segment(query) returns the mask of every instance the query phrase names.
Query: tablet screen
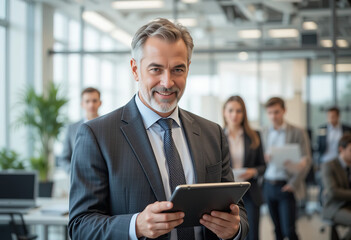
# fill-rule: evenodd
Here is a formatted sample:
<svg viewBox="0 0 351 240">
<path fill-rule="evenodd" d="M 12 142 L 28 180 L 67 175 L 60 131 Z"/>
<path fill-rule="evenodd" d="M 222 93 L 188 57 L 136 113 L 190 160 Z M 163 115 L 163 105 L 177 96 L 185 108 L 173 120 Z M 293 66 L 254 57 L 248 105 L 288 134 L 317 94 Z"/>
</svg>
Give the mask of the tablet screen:
<svg viewBox="0 0 351 240">
<path fill-rule="evenodd" d="M 250 187 L 250 182 L 231 182 L 229 183 L 215 183 L 201 184 L 179 185 L 173 193 L 170 201 L 174 204 L 173 209 L 166 212 L 176 212 L 181 211 L 185 213 L 184 222 L 177 227 L 184 227 L 197 226 L 201 225 L 199 221 L 204 213 L 209 214 L 213 210 L 230 212 L 229 206 L 234 203 L 237 204 L 242 197 Z"/>
</svg>

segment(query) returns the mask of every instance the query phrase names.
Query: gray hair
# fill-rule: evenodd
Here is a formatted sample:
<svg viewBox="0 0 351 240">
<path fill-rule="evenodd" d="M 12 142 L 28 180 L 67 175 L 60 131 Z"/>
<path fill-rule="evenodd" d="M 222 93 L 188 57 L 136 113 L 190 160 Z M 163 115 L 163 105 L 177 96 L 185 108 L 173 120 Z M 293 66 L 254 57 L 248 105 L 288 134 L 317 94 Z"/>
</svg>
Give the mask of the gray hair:
<svg viewBox="0 0 351 240">
<path fill-rule="evenodd" d="M 172 43 L 182 39 L 187 47 L 188 61 L 190 61 L 192 53 L 193 47 L 194 47 L 193 40 L 190 34 L 186 28 L 180 24 L 175 24 L 164 18 L 159 18 L 143 26 L 138 30 L 134 36 L 131 44 L 132 50 L 132 56 L 139 64 L 143 55 L 143 48 L 146 41 L 149 37 L 157 37 L 165 40 L 168 42 Z"/>
</svg>

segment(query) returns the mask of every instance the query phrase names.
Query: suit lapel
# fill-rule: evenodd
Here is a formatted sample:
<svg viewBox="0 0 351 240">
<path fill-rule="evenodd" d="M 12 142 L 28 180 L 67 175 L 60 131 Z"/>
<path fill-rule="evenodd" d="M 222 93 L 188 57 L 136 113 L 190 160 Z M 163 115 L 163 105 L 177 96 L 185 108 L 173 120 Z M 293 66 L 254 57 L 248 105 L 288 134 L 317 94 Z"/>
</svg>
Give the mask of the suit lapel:
<svg viewBox="0 0 351 240">
<path fill-rule="evenodd" d="M 162 182 L 161 176 L 154 153 L 145 129 L 140 113 L 135 103 L 134 96 L 131 101 L 125 106 L 123 111 L 121 120 L 127 124 L 120 128 L 133 151 L 141 166 L 158 201 L 165 201 L 166 198 Z"/>
<path fill-rule="evenodd" d="M 186 137 L 192 159 L 193 164 L 194 166 L 196 183 L 204 183 L 205 181 L 206 166 L 204 165 L 203 156 L 202 157 L 203 151 L 200 151 L 203 147 L 200 140 L 201 138 L 201 130 L 199 126 L 189 114 L 188 114 L 183 110 L 179 108 L 179 113 L 182 124 Z"/>
<path fill-rule="evenodd" d="M 250 160 L 252 158 L 249 158 L 250 151 L 248 150 L 250 150 L 250 146 L 251 142 L 249 137 L 244 131 L 244 154 L 243 165 L 244 167 L 248 167 L 251 163 L 250 163 L 246 160 Z"/>
</svg>

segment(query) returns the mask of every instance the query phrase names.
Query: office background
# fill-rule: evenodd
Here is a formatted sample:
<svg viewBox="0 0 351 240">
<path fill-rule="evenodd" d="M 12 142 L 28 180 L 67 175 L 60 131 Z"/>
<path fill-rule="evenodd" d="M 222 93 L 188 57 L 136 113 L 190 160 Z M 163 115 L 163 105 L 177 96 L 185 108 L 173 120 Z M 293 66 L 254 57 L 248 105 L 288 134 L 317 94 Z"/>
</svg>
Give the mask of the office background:
<svg viewBox="0 0 351 240">
<path fill-rule="evenodd" d="M 70 100 L 64 112 L 71 122 L 82 119 L 80 107 L 80 91 L 89 85 L 101 89 L 103 103 L 99 114 L 104 114 L 123 105 L 135 92 L 137 87 L 132 78 L 129 66 L 129 43 L 133 34 L 139 26 L 156 17 L 176 18 L 188 26 L 194 37 L 195 49 L 190 70 L 187 88 L 180 105 L 184 108 L 222 124 L 221 110 L 223 101 L 230 95 L 237 94 L 242 96 L 246 102 L 250 121 L 257 128 L 267 123 L 262 105 L 270 96 L 282 96 L 287 102 L 288 113 L 286 118 L 299 126 L 311 129 L 314 133 L 318 126 L 325 121 L 325 109 L 332 105 L 338 105 L 341 109 L 343 122 L 350 122 L 351 116 L 350 102 L 351 98 L 351 18 L 349 1 L 285 1 L 281 0 L 261 1 L 225 1 L 219 0 L 177 1 L 176 5 L 172 0 L 159 1 L 161 7 L 148 9 L 115 9 L 112 1 L 78 1 L 73 0 L 61 1 L 0 0 L 0 74 L 1 94 L 0 117 L 1 125 L 0 146 L 11 148 L 29 157 L 33 148 L 28 140 L 30 129 L 13 127 L 14 122 L 22 107 L 17 104 L 20 95 L 26 85 L 34 85 L 39 92 L 47 82 L 53 81 L 62 85 L 63 91 Z M 333 19 L 333 10 L 330 2 L 335 8 L 335 16 Z M 335 35 L 336 47 L 331 43 Z M 55 152 L 59 153 L 61 149 L 57 146 Z M 336 73 L 332 71 L 336 62 Z"/>
<path fill-rule="evenodd" d="M 50 81 L 61 85 L 63 94 L 70 99 L 63 112 L 71 123 L 84 117 L 80 105 L 80 94 L 82 89 L 89 86 L 96 87 L 101 91 L 102 104 L 100 115 L 105 114 L 125 104 L 136 92 L 137 86 L 132 77 L 129 64 L 130 56 L 130 41 L 135 31 L 145 23 L 157 17 L 176 19 L 188 27 L 194 38 L 195 47 L 185 93 L 180 103 L 181 107 L 214 121 L 222 125 L 222 105 L 226 98 L 236 94 L 243 97 L 247 105 L 249 119 L 253 126 L 258 129 L 268 123 L 263 106 L 266 100 L 273 96 L 283 97 L 287 104 L 287 120 L 295 125 L 312 130 L 312 146 L 316 144 L 315 136 L 318 126 L 326 122 L 326 108 L 335 105 L 340 106 L 343 122 L 351 125 L 351 4 L 349 0 L 265 0 L 166 0 L 154 1 L 156 5 L 151 8 L 135 9 L 125 8 L 114 1 L 106 0 L 0 0 L 0 148 L 4 147 L 17 151 L 25 158 L 32 156 L 35 147 L 31 141 L 32 129 L 25 127 L 15 127 L 15 120 L 24 107 L 17 103 L 26 86 L 31 85 L 40 93 Z M 63 130 L 55 144 L 55 155 L 59 155 L 62 150 Z"/>
</svg>

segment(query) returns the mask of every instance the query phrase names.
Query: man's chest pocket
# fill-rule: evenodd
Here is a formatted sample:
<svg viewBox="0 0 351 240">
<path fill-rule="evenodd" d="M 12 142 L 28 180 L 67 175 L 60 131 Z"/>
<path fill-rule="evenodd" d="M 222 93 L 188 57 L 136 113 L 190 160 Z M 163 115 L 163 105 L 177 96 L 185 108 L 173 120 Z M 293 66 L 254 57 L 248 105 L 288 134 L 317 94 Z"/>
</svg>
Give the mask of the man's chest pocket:
<svg viewBox="0 0 351 240">
<path fill-rule="evenodd" d="M 221 181 L 222 163 L 223 162 L 218 162 L 218 163 L 211 165 L 206 166 L 206 182 L 219 182 Z"/>
</svg>

